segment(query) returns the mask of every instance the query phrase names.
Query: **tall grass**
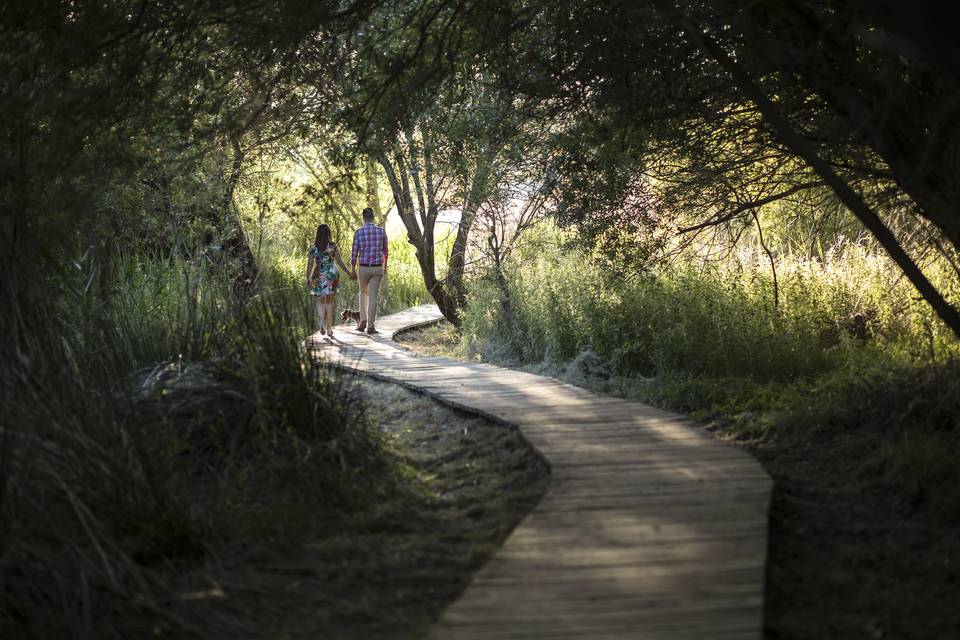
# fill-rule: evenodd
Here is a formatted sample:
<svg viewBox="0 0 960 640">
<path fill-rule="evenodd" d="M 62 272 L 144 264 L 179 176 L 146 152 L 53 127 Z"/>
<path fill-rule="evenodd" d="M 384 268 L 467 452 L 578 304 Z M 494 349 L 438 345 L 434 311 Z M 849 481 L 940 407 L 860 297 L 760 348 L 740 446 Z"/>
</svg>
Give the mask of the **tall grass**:
<svg viewBox="0 0 960 640">
<path fill-rule="evenodd" d="M 781 257 L 777 265 L 778 305 L 773 304 L 774 277 L 766 256 L 747 248 L 721 261 L 679 260 L 655 273 L 608 273 L 594 267 L 588 253 L 561 249 L 558 241 L 551 252 L 540 249 L 519 256 L 509 277 L 509 294 L 513 317 L 507 318 L 501 300 L 504 294 L 489 281 L 476 282 L 464 320 L 464 336 L 471 351 L 523 361 L 567 361 L 586 349 L 594 352 L 619 374 L 651 376 L 678 371 L 692 375 L 741 376 L 759 379 L 787 380 L 818 375 L 862 360 L 866 352 L 872 358 L 945 359 L 960 352 L 956 340 L 917 296 L 888 259 L 856 244 L 828 252 L 821 258 Z M 934 279 L 955 298 L 948 273 L 933 270 Z"/>
<path fill-rule="evenodd" d="M 960 477 L 955 472 L 955 452 L 960 441 L 960 411 L 956 391 L 960 341 L 944 326 L 887 257 L 857 244 L 840 245 L 817 256 L 779 255 L 776 265 L 779 304 L 773 303 L 774 275 L 766 254 L 748 247 L 712 263 L 689 255 L 653 273 L 608 273 L 595 267 L 588 252 L 568 249 L 570 237 L 547 227 L 511 266 L 505 290 L 493 277 L 475 281 L 464 316 L 460 347 L 462 355 L 511 364 L 529 365 L 605 393 L 624 395 L 719 424 L 742 436 L 806 440 L 850 429 L 870 433 L 878 449 L 863 452 L 906 496 L 945 522 L 955 523 L 960 515 Z M 960 283 L 948 265 L 933 263 L 924 269 L 933 282 L 954 303 L 960 302 Z"/>
<path fill-rule="evenodd" d="M 131 258 L 119 261 L 108 298 L 90 295 L 80 273 L 60 297 L 21 311 L 32 313 L 33 324 L 17 345 L 15 357 L 0 369 L 0 568 L 0 637 L 128 637 L 143 627 L 142 615 L 183 631 L 190 626 L 167 605 L 181 567 L 214 561 L 217 546 L 238 536 L 295 535 L 276 524 L 284 518 L 283 503 L 314 504 L 353 500 L 359 490 L 356 470 L 370 463 L 373 449 L 362 408 L 355 402 L 346 382 L 312 359 L 302 343 L 313 322 L 305 297 L 279 283 L 240 296 L 221 273 L 182 261 L 147 261 Z"/>
</svg>

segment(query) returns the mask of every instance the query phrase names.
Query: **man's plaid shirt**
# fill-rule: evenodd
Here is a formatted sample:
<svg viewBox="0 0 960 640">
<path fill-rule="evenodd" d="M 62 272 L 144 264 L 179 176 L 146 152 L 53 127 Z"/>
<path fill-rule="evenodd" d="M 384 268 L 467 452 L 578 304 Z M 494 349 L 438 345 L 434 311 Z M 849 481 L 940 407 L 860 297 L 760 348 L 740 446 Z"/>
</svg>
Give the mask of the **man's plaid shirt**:
<svg viewBox="0 0 960 640">
<path fill-rule="evenodd" d="M 374 265 L 381 265 L 385 260 L 388 253 L 388 239 L 384 229 L 372 223 L 366 223 L 355 232 L 352 249 L 351 264 Z"/>
</svg>

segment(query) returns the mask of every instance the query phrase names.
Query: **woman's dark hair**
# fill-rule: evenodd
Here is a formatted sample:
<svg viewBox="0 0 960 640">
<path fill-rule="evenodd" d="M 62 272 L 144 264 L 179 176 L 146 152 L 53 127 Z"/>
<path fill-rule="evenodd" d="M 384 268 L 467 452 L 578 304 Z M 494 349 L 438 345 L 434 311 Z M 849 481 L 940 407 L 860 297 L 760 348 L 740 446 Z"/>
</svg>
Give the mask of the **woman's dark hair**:
<svg viewBox="0 0 960 640">
<path fill-rule="evenodd" d="M 326 224 L 320 224 L 317 229 L 314 243 L 318 251 L 322 252 L 325 251 L 330 241 L 331 232 L 329 226 Z"/>
</svg>

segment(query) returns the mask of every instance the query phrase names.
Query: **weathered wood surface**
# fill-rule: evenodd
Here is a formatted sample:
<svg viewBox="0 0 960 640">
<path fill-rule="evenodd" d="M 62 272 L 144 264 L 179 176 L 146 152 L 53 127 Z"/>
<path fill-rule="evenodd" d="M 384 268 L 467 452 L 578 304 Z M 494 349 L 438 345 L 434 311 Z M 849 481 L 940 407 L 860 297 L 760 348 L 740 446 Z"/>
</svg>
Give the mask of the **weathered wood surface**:
<svg viewBox="0 0 960 640">
<path fill-rule="evenodd" d="M 401 330 L 437 322 L 442 318 L 435 306 L 421 306 L 377 320 L 380 336 L 370 337 L 339 326 L 334 341 L 314 335 L 309 342 L 318 356 L 345 367 L 420 390 L 445 403 L 515 426 L 551 465 L 551 486 L 543 500 L 520 524 L 456 602 L 449 607 L 428 635 L 433 640 L 566 639 L 733 639 L 761 637 L 767 536 L 767 515 L 772 481 L 751 456 L 718 440 L 680 416 L 634 402 L 598 396 L 556 380 L 487 365 L 416 355 L 391 340 Z"/>
</svg>

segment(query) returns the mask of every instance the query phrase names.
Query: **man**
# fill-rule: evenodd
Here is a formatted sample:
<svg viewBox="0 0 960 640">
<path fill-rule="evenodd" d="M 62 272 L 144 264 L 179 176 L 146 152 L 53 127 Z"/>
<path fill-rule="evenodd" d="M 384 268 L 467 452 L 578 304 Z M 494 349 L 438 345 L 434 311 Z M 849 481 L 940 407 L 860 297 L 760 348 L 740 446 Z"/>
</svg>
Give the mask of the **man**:
<svg viewBox="0 0 960 640">
<path fill-rule="evenodd" d="M 374 224 L 374 211 L 368 207 L 362 211 L 363 226 L 355 231 L 352 250 L 351 265 L 357 275 L 359 285 L 360 323 L 357 330 L 372 335 L 379 333 L 375 328 L 378 292 L 381 281 L 387 270 L 388 240 L 384 229 Z"/>
</svg>

